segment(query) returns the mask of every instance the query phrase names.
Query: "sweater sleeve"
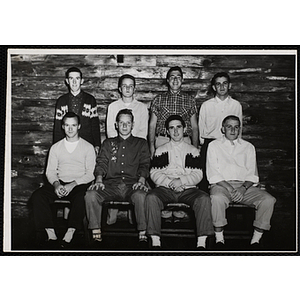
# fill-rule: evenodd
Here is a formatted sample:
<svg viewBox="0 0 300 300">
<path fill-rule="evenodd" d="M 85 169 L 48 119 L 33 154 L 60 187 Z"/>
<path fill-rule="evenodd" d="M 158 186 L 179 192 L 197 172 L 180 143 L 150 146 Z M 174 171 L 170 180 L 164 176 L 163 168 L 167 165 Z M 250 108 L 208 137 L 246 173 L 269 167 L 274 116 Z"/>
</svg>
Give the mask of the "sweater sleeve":
<svg viewBox="0 0 300 300">
<path fill-rule="evenodd" d="M 189 186 L 195 186 L 202 180 L 203 176 L 203 174 L 200 165 L 200 156 L 198 148 L 194 148 L 190 154 L 189 152 L 186 156 L 185 165 L 185 170 L 186 170 L 185 174 L 181 175 L 180 177 L 182 184 L 183 184 L 188 187 Z"/>
<path fill-rule="evenodd" d="M 151 163 L 150 177 L 153 182 L 154 182 L 156 186 L 163 186 L 169 188 L 169 184 L 172 180 L 166 173 L 167 168 L 169 164 L 169 154 L 167 151 L 163 151 L 161 146 L 160 147 L 156 149 L 154 156 Z"/>
<path fill-rule="evenodd" d="M 99 146 L 100 148 L 101 143 L 100 132 L 99 119 L 97 109 L 97 104 L 95 99 L 91 94 L 91 114 L 90 116 L 91 120 L 92 134 L 95 146 Z"/>
<path fill-rule="evenodd" d="M 50 148 L 47 166 L 46 171 L 46 176 L 50 184 L 53 185 L 54 182 L 59 180 L 58 173 L 58 157 L 56 149 L 57 148 L 57 144 L 55 145 L 54 145 Z"/>
<path fill-rule="evenodd" d="M 62 129 L 62 119 L 66 111 L 65 112 L 66 107 L 62 107 L 62 95 L 57 101 L 55 108 L 54 124 L 53 133 L 53 144 L 64 138 L 64 133 Z"/>
<path fill-rule="evenodd" d="M 199 139 L 201 146 L 204 142 L 204 137 L 203 139 L 205 124 L 205 107 L 204 103 L 203 103 L 200 108 L 199 115 L 199 120 L 198 124 L 199 130 Z"/>
</svg>

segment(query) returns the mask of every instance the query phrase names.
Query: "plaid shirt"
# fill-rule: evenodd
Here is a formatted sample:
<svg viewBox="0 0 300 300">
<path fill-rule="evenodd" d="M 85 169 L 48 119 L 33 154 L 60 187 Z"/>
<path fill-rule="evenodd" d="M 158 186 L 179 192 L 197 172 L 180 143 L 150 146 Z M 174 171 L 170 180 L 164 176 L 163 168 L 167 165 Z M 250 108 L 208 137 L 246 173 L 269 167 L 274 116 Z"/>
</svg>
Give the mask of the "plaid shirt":
<svg viewBox="0 0 300 300">
<path fill-rule="evenodd" d="M 166 135 L 165 120 L 171 115 L 180 115 L 186 123 L 187 129 L 186 133 L 188 136 L 192 136 L 192 129 L 190 119 L 193 115 L 197 113 L 197 109 L 195 100 L 187 94 L 181 92 L 174 94 L 169 91 L 155 97 L 155 98 L 151 106 L 151 111 L 157 116 L 156 135 Z"/>
</svg>

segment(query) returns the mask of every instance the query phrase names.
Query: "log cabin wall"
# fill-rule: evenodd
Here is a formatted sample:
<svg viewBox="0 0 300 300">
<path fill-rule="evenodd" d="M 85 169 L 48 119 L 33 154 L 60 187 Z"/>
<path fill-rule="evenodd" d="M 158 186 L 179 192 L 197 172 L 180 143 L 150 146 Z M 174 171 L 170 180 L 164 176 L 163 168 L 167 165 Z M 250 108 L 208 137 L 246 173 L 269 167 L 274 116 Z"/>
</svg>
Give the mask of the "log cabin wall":
<svg viewBox="0 0 300 300">
<path fill-rule="evenodd" d="M 31 194 L 43 181 L 43 175 L 47 153 L 51 145 L 55 104 L 58 97 L 68 91 L 64 81 L 65 71 L 72 66 L 77 66 L 82 70 L 84 79 L 83 89 L 94 96 L 97 101 L 102 140 L 105 139 L 105 117 L 108 104 L 118 99 L 119 95 L 117 87 L 118 79 L 121 75 L 128 73 L 136 77 L 136 98 L 149 106 L 156 95 L 166 90 L 165 75 L 170 67 L 177 65 L 183 68 L 184 76 L 183 90 L 196 98 L 198 109 L 204 101 L 212 97 L 209 81 L 216 72 L 224 71 L 229 73 L 232 81 L 231 96 L 240 101 L 243 107 L 243 138 L 254 144 L 257 150 L 257 157 L 260 179 L 266 186 L 268 191 L 277 197 L 277 207 L 282 207 L 295 202 L 295 55 L 289 55 L 134 55 L 125 55 L 121 57 L 114 55 L 11 55 L 12 67 L 12 154 L 11 161 L 12 167 L 11 198 L 14 217 L 27 214 L 27 204 Z"/>
</svg>

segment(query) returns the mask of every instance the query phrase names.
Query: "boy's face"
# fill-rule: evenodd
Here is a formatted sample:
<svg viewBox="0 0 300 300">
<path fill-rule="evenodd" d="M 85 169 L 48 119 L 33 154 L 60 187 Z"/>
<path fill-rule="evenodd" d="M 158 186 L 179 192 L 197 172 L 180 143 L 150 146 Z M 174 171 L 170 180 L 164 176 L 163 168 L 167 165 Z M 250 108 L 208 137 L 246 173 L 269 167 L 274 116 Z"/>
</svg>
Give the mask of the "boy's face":
<svg viewBox="0 0 300 300">
<path fill-rule="evenodd" d="M 133 127 L 134 123 L 133 123 L 130 115 L 125 114 L 121 114 L 117 123 L 116 122 L 116 127 L 121 137 L 125 137 L 131 134 Z"/>
<path fill-rule="evenodd" d="M 227 139 L 232 141 L 237 139 L 239 135 L 240 131 L 240 125 L 239 121 L 235 120 L 228 119 L 230 120 L 227 120 L 222 128 L 222 130 L 225 135 L 225 136 Z"/>
<path fill-rule="evenodd" d="M 122 80 L 121 88 L 120 86 L 119 90 L 123 97 L 129 98 L 133 96 L 135 89 L 134 85 L 134 81 L 133 80 L 129 78 L 126 78 Z"/>
<path fill-rule="evenodd" d="M 171 71 L 167 80 L 168 83 L 170 88 L 173 92 L 176 92 L 180 90 L 183 81 L 183 77 L 182 79 L 180 71 L 176 70 L 172 71 Z"/>
<path fill-rule="evenodd" d="M 217 96 L 222 97 L 227 97 L 229 92 L 230 87 L 231 89 L 231 84 L 229 83 L 227 78 L 225 77 L 218 77 L 217 79 L 216 77 L 215 84 L 213 86 L 214 91 L 215 91 Z"/>
<path fill-rule="evenodd" d="M 176 120 L 171 120 L 173 121 L 169 122 L 168 130 L 167 131 L 170 136 L 171 140 L 176 141 L 174 142 L 178 142 L 182 140 L 183 140 L 184 134 L 184 128 L 181 122 L 182 121 Z"/>
<path fill-rule="evenodd" d="M 69 86 L 71 91 L 73 94 L 77 94 L 81 89 L 81 85 L 82 85 L 84 80 L 81 77 L 79 72 L 70 72 L 68 76 L 68 78 L 66 78 L 66 81 Z"/>
<path fill-rule="evenodd" d="M 79 126 L 77 118 L 73 117 L 75 118 L 66 118 L 62 127 L 65 133 L 66 137 L 70 139 L 76 137 L 78 134 L 79 128 L 80 130 L 80 124 Z"/>
</svg>

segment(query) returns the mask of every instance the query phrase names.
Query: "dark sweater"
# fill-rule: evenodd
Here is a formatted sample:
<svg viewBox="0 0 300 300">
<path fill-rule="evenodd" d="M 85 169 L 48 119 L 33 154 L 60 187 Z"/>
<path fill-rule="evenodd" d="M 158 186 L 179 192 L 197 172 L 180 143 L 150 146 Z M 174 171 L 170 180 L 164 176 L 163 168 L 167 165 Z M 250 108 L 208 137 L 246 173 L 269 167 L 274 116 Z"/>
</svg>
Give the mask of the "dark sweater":
<svg viewBox="0 0 300 300">
<path fill-rule="evenodd" d="M 82 91 L 75 97 L 80 97 L 81 101 L 80 100 L 81 104 L 79 108 L 79 115 L 81 123 L 81 127 L 79 131 L 79 135 L 84 139 L 89 142 L 94 146 L 100 146 L 100 131 L 99 120 L 97 110 L 97 106 L 95 98 L 91 95 Z M 70 92 L 60 97 L 57 101 L 55 111 L 55 115 L 53 135 L 53 144 L 65 137 L 61 124 L 62 119 L 65 114 L 72 111 L 71 102 L 74 97 Z"/>
</svg>

